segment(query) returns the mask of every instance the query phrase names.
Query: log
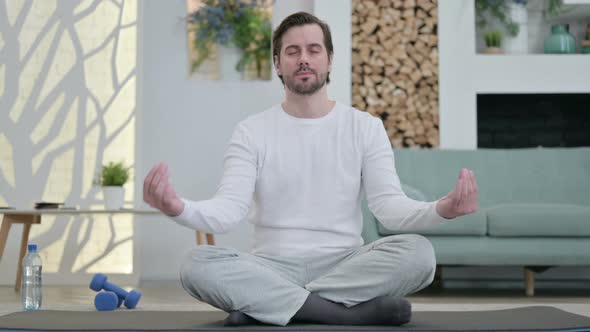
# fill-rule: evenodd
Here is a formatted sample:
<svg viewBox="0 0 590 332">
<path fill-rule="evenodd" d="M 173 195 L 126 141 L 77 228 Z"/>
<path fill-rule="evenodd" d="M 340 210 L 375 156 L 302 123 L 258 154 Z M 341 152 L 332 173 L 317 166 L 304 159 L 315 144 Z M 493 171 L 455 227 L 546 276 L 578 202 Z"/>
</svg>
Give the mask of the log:
<svg viewBox="0 0 590 332">
<path fill-rule="evenodd" d="M 408 148 L 439 147 L 439 134 L 438 39 L 436 34 L 438 17 L 437 0 L 352 0 L 352 78 L 352 105 L 382 119 L 391 143 L 396 148 Z"/>
</svg>

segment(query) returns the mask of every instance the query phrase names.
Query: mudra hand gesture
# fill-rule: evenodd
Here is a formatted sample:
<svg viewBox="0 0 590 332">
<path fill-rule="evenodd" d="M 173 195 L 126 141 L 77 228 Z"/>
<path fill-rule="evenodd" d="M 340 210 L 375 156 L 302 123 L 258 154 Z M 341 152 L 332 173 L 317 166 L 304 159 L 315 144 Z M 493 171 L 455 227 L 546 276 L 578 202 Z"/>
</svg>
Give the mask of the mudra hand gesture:
<svg viewBox="0 0 590 332">
<path fill-rule="evenodd" d="M 184 208 L 184 203 L 180 199 L 171 185 L 168 181 L 168 165 L 164 163 L 160 163 L 152 168 L 144 180 L 143 193 L 143 198 L 145 202 L 169 216 L 177 216 L 181 214 Z"/>
<path fill-rule="evenodd" d="M 453 190 L 443 198 L 439 200 L 436 206 L 436 210 L 440 216 L 450 219 L 476 212 L 478 208 L 478 190 L 473 171 L 463 168 L 460 173 L 459 178 Z"/>
</svg>

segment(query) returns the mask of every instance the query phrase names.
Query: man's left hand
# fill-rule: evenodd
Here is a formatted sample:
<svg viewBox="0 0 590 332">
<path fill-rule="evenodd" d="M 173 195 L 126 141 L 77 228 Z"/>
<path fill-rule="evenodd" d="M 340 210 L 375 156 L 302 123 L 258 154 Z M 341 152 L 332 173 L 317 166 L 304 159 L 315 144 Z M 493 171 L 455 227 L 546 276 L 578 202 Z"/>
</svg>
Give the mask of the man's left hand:
<svg viewBox="0 0 590 332">
<path fill-rule="evenodd" d="M 478 191 L 474 173 L 470 170 L 463 168 L 460 173 L 459 178 L 453 191 L 438 201 L 436 208 L 437 213 L 444 218 L 451 219 L 476 212 L 478 208 Z"/>
</svg>

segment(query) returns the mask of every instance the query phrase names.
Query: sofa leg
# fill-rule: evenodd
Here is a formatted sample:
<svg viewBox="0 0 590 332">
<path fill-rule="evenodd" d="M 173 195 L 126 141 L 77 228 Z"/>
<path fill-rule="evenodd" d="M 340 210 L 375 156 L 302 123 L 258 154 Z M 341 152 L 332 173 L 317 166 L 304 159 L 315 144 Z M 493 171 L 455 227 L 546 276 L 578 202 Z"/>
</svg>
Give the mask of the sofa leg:
<svg viewBox="0 0 590 332">
<path fill-rule="evenodd" d="M 534 296 L 535 288 L 535 272 L 526 267 L 524 268 L 525 276 L 525 280 L 526 296 L 530 297 Z"/>
</svg>

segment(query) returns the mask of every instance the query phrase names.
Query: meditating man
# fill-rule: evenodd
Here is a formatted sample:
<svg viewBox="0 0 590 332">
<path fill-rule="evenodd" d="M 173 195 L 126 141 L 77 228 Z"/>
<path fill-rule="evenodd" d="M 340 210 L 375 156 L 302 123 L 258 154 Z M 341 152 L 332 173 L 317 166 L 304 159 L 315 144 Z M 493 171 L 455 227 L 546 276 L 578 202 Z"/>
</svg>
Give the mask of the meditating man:
<svg viewBox="0 0 590 332">
<path fill-rule="evenodd" d="M 275 69 L 285 88 L 285 98 L 282 103 L 247 118 L 237 125 L 225 154 L 223 175 L 215 196 L 210 200 L 190 201 L 179 196 L 168 181 L 168 165 L 161 163 L 153 167 L 144 180 L 144 200 L 180 224 L 208 233 L 224 233 L 251 215 L 254 228 L 254 247 L 251 254 L 216 246 L 197 246 L 188 253 L 181 267 L 180 276 L 182 285 L 192 296 L 227 312 L 226 325 L 239 325 L 259 322 L 283 326 L 294 321 L 327 324 L 374 324 L 401 325 L 411 320 L 411 304 L 403 297 L 426 287 L 432 281 L 436 264 L 432 246 L 426 238 L 415 234 L 390 236 L 363 246 L 361 202 L 364 193 L 371 211 L 385 227 L 399 229 L 418 229 L 439 225 L 450 219 L 477 211 L 477 188 L 472 171 L 462 168 L 455 187 L 448 195 L 434 202 L 423 202 L 410 199 L 403 192 L 395 169 L 391 145 L 381 120 L 361 111 L 328 99 L 327 91 L 333 56 L 333 47 L 329 27 L 313 15 L 300 12 L 286 18 L 273 34 L 273 55 Z"/>
</svg>

